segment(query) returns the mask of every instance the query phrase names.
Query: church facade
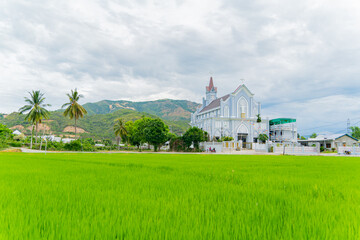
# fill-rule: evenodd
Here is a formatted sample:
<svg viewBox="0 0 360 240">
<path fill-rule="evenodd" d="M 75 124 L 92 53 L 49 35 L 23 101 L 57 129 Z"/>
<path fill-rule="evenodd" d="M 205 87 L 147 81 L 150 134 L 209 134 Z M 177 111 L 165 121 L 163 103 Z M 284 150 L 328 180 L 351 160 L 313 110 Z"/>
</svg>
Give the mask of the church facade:
<svg viewBox="0 0 360 240">
<path fill-rule="evenodd" d="M 198 127 L 207 132 L 212 140 L 227 136 L 232 137 L 236 140 L 240 140 L 244 143 L 250 143 L 257 142 L 259 134 L 265 134 L 269 136 L 269 120 L 262 118 L 262 122 L 258 122 L 258 116 L 261 116 L 261 104 L 254 99 L 254 95 L 243 83 L 233 92 L 219 98 L 217 96 L 217 87 L 214 86 L 213 78 L 210 78 L 209 86 L 206 87 L 206 95 L 201 106 L 191 115 L 191 121 L 190 125 Z"/>
</svg>

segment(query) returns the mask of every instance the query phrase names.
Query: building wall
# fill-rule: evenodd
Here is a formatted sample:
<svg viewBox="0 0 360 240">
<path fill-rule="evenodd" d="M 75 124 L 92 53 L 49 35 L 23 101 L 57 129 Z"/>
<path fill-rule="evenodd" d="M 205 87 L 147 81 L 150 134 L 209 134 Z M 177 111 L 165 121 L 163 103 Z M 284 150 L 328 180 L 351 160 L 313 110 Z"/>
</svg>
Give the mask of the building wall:
<svg viewBox="0 0 360 240">
<path fill-rule="evenodd" d="M 292 122 L 294 123 L 289 123 L 274 125 L 270 126 L 270 132 L 272 133 L 270 139 L 271 141 L 278 142 L 296 142 L 297 140 L 297 127 L 296 122 Z"/>
<path fill-rule="evenodd" d="M 335 140 L 335 144 L 338 146 L 343 146 L 345 143 L 345 146 L 349 146 L 358 145 L 358 142 L 348 136 L 346 136 L 346 135 L 342 137 Z"/>
</svg>

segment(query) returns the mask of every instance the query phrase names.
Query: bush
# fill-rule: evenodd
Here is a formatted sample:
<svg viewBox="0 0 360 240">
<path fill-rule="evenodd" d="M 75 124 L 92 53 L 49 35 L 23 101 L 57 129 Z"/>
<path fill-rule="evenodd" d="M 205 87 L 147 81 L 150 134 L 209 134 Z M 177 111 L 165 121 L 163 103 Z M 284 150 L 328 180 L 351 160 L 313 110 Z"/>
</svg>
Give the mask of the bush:
<svg viewBox="0 0 360 240">
<path fill-rule="evenodd" d="M 69 142 L 71 143 L 67 143 L 64 145 L 64 149 L 70 151 L 81 151 L 82 149 L 82 145 L 80 140 L 75 140 L 73 141 Z"/>
<path fill-rule="evenodd" d="M 265 134 L 259 134 L 258 138 L 261 143 L 265 143 L 268 139 L 268 136 Z"/>
<path fill-rule="evenodd" d="M 320 152 L 324 152 L 325 150 L 324 146 L 321 146 L 320 148 Z"/>
<path fill-rule="evenodd" d="M 64 143 L 60 142 L 53 142 L 49 141 L 48 143 L 47 141 L 47 147 L 45 142 L 45 144 L 43 144 L 42 149 L 45 150 L 45 145 L 47 149 L 47 150 L 60 151 L 64 150 Z"/>
<path fill-rule="evenodd" d="M 8 144 L 12 147 L 22 147 L 23 143 L 21 142 L 11 142 Z"/>
<path fill-rule="evenodd" d="M 221 142 L 226 141 L 233 141 L 234 139 L 235 138 L 228 136 L 224 136 L 226 137 L 222 137 L 219 141 Z"/>
<path fill-rule="evenodd" d="M 84 142 L 83 145 L 83 151 L 87 151 L 87 152 L 91 151 L 91 152 L 95 151 L 95 147 L 88 142 Z"/>
<path fill-rule="evenodd" d="M 95 149 L 94 144 L 95 144 L 94 140 L 90 138 L 85 138 L 87 139 L 80 140 L 76 140 L 69 142 L 71 143 L 67 143 L 64 145 L 64 149 L 68 151 L 95 151 Z"/>
<path fill-rule="evenodd" d="M 170 141 L 170 148 L 173 152 L 174 151 L 180 152 L 185 150 L 185 144 L 182 138 L 183 137 L 173 137 Z"/>
</svg>

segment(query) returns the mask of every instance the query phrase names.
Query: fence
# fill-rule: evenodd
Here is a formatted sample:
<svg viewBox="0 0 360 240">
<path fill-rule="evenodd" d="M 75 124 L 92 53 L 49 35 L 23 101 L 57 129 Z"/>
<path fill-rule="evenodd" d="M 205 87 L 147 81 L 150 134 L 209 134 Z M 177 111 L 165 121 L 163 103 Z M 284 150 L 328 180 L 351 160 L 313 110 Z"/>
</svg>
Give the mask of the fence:
<svg viewBox="0 0 360 240">
<path fill-rule="evenodd" d="M 215 149 L 217 153 L 218 152 L 222 152 L 223 150 L 223 143 L 221 142 L 204 142 L 200 143 L 200 148 L 205 151 L 207 151 L 211 148 L 212 150 Z"/>
<path fill-rule="evenodd" d="M 320 150 L 319 145 L 312 147 L 314 146 L 303 146 L 296 144 L 273 144 L 273 152 L 275 153 L 279 153 L 290 154 L 290 155 L 294 154 L 298 155 L 299 154 L 309 155 L 318 154 L 320 153 Z"/>
<path fill-rule="evenodd" d="M 343 147 L 338 147 L 338 154 L 355 155 L 360 155 L 360 147 L 354 146 L 349 147 L 345 147 L 341 146 Z"/>
<path fill-rule="evenodd" d="M 257 152 L 269 152 L 269 149 L 270 147 L 268 143 L 263 144 L 257 143 L 253 143 L 252 145 L 253 149 Z"/>
<path fill-rule="evenodd" d="M 240 141 L 226 141 L 222 142 L 204 142 L 200 143 L 200 148 L 205 151 L 207 151 L 211 148 L 212 150 L 215 149 L 217 153 L 218 152 L 225 152 L 240 151 L 242 148 L 242 142 Z"/>
</svg>

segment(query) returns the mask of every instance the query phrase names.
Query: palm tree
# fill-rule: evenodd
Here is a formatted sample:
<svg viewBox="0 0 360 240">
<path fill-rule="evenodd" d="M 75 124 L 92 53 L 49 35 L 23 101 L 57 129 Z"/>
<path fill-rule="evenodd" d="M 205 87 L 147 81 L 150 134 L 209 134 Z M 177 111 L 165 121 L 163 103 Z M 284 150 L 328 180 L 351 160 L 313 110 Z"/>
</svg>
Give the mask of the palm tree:
<svg viewBox="0 0 360 240">
<path fill-rule="evenodd" d="M 48 119 L 50 115 L 49 111 L 44 108 L 52 105 L 48 104 L 45 104 L 44 101 L 45 101 L 44 94 L 38 90 L 36 91 L 29 92 L 30 96 L 30 98 L 25 97 L 25 102 L 29 103 L 28 104 L 19 109 L 19 113 L 22 114 L 26 112 L 28 112 L 26 116 L 25 115 L 25 120 L 32 122 L 33 126 L 35 125 L 36 127 L 36 142 L 37 144 L 38 131 L 38 127 L 39 123 L 41 123 L 42 119 Z M 31 139 L 32 141 L 33 135 L 33 129 Z"/>
<path fill-rule="evenodd" d="M 127 135 L 127 130 L 126 130 L 124 121 L 120 118 L 119 118 L 115 120 L 114 129 L 115 137 L 116 135 L 117 139 L 118 149 L 120 149 L 120 138 L 125 139 Z"/>
<path fill-rule="evenodd" d="M 77 121 L 79 118 L 80 116 L 82 119 L 87 112 L 85 108 L 81 105 L 78 103 L 79 99 L 83 97 L 83 96 L 78 93 L 77 89 L 73 90 L 75 91 L 71 90 L 71 94 L 67 94 L 68 98 L 69 98 L 69 102 L 64 104 L 62 107 L 63 108 L 67 106 L 63 114 L 66 118 L 68 115 L 70 119 L 75 119 L 75 137 L 76 139 L 77 129 Z"/>
</svg>

